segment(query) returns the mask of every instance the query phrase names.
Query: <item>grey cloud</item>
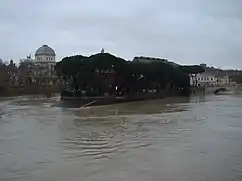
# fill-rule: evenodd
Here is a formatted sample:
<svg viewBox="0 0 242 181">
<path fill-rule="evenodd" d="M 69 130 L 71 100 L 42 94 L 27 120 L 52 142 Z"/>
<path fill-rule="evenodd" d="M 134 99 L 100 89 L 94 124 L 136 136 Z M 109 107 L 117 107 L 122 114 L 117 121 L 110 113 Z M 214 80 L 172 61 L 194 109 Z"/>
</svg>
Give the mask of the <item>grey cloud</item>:
<svg viewBox="0 0 242 181">
<path fill-rule="evenodd" d="M 144 0 L 123 1 L 99 0 L 71 0 L 67 1 L 63 0 L 54 0 L 50 1 L 46 0 L 39 1 L 27 0 L 4 0 L 0 2 L 0 49 L 0 57 L 5 59 L 11 57 L 18 59 L 34 51 L 43 44 L 47 44 L 53 47 L 56 51 L 59 60 L 64 56 L 75 54 L 90 54 L 95 53 L 103 47 L 110 52 L 127 59 L 131 59 L 135 56 L 140 55 L 155 56 L 170 59 L 183 64 L 196 64 L 204 62 L 216 66 L 242 68 L 242 64 L 240 61 L 242 54 L 240 50 L 242 39 L 240 35 L 242 27 L 241 19 L 242 15 L 241 7 L 242 3 L 240 0 L 183 0 L 152 0 L 148 1 Z"/>
</svg>

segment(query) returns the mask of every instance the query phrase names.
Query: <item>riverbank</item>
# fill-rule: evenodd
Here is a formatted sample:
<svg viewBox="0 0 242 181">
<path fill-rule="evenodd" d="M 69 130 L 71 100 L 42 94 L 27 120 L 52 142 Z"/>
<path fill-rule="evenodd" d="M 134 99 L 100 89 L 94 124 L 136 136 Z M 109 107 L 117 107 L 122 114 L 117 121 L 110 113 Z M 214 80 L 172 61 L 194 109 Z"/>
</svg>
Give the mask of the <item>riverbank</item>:
<svg viewBox="0 0 242 181">
<path fill-rule="evenodd" d="M 61 95 L 61 101 L 67 103 L 73 103 L 79 107 L 95 106 L 113 104 L 131 102 L 143 101 L 147 100 L 158 99 L 162 99 L 167 97 L 180 96 L 182 95 L 177 92 L 170 92 L 170 93 L 166 91 L 152 92 L 141 93 L 121 95 L 114 95 L 88 96 L 79 94 L 79 92 L 67 91 L 63 91 Z M 188 95 L 186 95 L 182 94 L 183 96 L 188 97 Z"/>
<path fill-rule="evenodd" d="M 11 97 L 15 96 L 30 95 L 34 95 L 36 94 L 50 96 L 53 94 L 58 93 L 60 93 L 62 89 L 61 86 L 57 85 L 51 86 L 42 86 L 30 85 L 32 86 L 15 87 L 5 86 L 1 86 L 0 89 L 0 97 Z"/>
<path fill-rule="evenodd" d="M 121 103 L 138 101 L 142 101 L 152 99 L 159 99 L 164 98 L 166 97 L 164 93 L 148 93 L 146 94 L 133 95 L 121 96 L 111 96 L 93 97 L 82 97 L 78 98 L 68 97 L 61 97 L 61 100 L 64 101 L 74 101 L 79 103 L 80 105 L 80 107 L 95 106 L 104 105 Z"/>
</svg>

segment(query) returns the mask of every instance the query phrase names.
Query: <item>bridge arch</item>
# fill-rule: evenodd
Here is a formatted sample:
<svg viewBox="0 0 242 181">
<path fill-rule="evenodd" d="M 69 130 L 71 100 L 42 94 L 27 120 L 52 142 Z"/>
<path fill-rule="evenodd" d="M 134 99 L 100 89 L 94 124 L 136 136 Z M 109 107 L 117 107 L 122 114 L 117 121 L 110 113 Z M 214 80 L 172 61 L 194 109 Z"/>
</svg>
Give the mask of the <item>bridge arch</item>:
<svg viewBox="0 0 242 181">
<path fill-rule="evenodd" d="M 216 94 L 220 92 L 224 92 L 228 90 L 225 88 L 219 88 L 215 90 L 214 93 Z"/>
</svg>

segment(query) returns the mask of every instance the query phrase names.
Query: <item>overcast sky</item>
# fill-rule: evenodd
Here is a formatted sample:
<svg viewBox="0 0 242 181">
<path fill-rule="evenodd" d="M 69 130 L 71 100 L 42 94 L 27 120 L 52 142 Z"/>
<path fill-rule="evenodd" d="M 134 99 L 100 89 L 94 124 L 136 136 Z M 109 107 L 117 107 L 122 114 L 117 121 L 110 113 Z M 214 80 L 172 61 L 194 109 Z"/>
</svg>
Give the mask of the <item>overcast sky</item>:
<svg viewBox="0 0 242 181">
<path fill-rule="evenodd" d="M 131 59 L 135 56 L 148 56 L 164 58 L 183 64 L 195 64 L 206 63 L 217 67 L 230 68 L 242 68 L 242 0 L 120 0 L 20 0 L 0 0 L 0 57 L 6 61 L 11 57 L 16 61 L 31 53 L 34 54 L 36 49 L 44 44 L 51 46 L 56 52 L 58 60 L 66 56 L 76 54 L 89 55 L 99 52 L 102 48 L 111 53 L 126 59 Z"/>
</svg>

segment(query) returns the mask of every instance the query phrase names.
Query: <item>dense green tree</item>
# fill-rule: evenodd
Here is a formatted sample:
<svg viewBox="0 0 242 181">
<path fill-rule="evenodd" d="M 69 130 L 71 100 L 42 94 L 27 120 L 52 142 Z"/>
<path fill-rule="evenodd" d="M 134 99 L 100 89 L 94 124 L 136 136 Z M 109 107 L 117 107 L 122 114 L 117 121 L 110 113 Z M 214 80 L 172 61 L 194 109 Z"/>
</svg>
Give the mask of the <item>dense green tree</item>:
<svg viewBox="0 0 242 181">
<path fill-rule="evenodd" d="M 202 66 L 196 65 L 192 65 L 188 66 L 180 66 L 180 67 L 185 73 L 192 74 L 196 74 L 205 72 L 205 70 Z"/>
<path fill-rule="evenodd" d="M 126 94 L 138 93 L 151 90 L 149 89 L 160 91 L 160 90 L 175 91 L 187 91 L 190 85 L 189 74 L 202 71 L 196 66 L 191 67 L 187 66 L 176 67 L 166 62 L 142 63 L 126 61 L 123 59 L 115 56 L 108 53 L 100 53 L 98 54 L 92 55 L 89 57 L 80 56 L 65 57 L 61 62 L 57 63 L 56 70 L 58 75 L 63 77 L 65 79 L 71 79 L 73 83 L 73 88 L 77 89 L 86 90 L 98 91 L 100 93 L 108 92 L 111 94 L 115 94 L 117 86 L 121 90 L 126 92 Z"/>
</svg>

